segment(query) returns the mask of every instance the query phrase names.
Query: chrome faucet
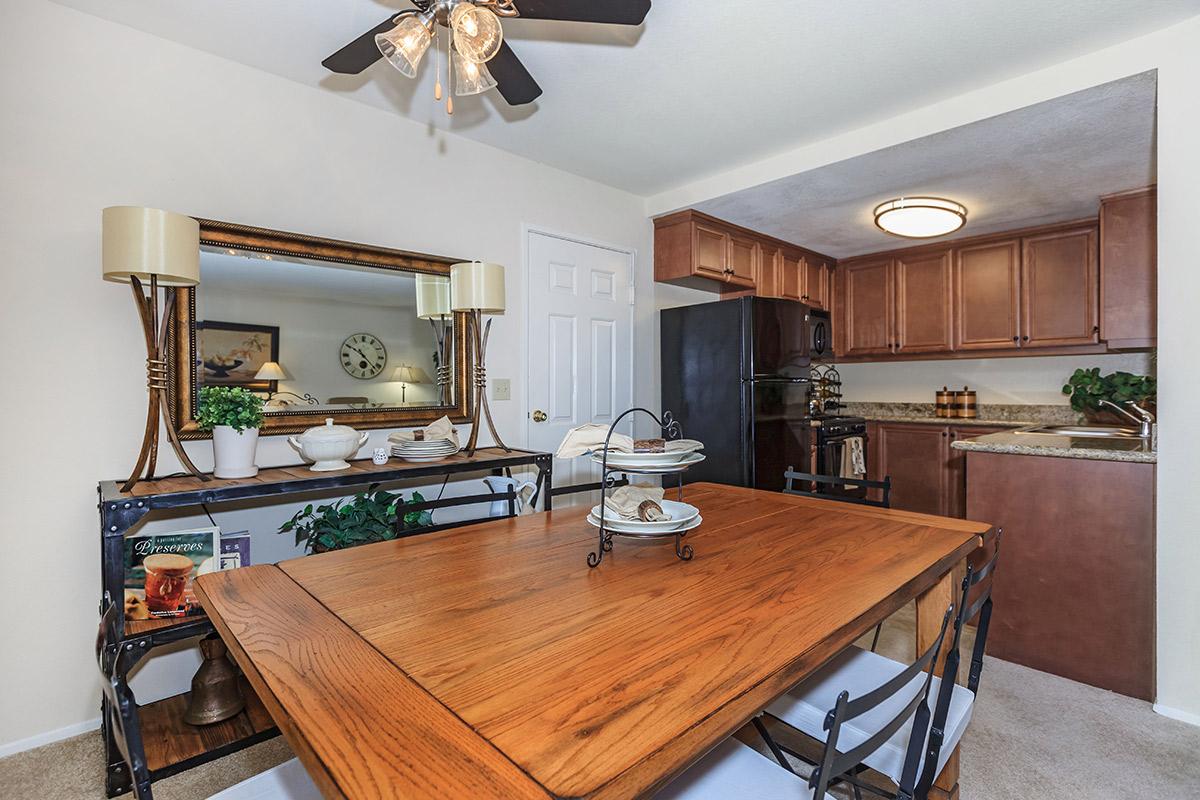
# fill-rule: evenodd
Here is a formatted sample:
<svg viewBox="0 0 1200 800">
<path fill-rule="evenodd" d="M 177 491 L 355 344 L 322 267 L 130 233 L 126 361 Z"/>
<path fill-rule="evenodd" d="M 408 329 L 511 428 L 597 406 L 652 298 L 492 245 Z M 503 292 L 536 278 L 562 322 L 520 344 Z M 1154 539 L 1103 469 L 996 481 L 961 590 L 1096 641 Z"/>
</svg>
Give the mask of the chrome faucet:
<svg viewBox="0 0 1200 800">
<path fill-rule="evenodd" d="M 1102 406 L 1106 406 L 1120 413 L 1139 426 L 1139 435 L 1143 438 L 1151 438 L 1153 433 L 1153 425 L 1156 420 L 1155 416 L 1147 410 L 1137 405 L 1132 401 L 1127 401 L 1125 405 L 1134 410 L 1137 414 L 1130 413 L 1127 408 L 1102 398 L 1098 403 Z"/>
</svg>

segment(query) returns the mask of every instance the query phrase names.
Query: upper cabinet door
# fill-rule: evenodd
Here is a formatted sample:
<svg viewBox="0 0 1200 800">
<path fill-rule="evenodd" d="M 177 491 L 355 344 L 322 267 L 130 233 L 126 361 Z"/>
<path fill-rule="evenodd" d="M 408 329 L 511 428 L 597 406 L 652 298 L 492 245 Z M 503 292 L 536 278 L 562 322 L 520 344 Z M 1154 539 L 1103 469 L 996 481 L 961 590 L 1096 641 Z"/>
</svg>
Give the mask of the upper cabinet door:
<svg viewBox="0 0 1200 800">
<path fill-rule="evenodd" d="M 935 352 L 952 350 L 952 276 L 950 255 L 947 251 L 917 256 L 896 258 L 894 267 L 896 352 Z"/>
<path fill-rule="evenodd" d="M 729 254 L 728 263 L 730 272 L 726 275 L 728 282 L 749 287 L 754 287 L 755 277 L 759 270 L 759 263 L 761 256 L 761 246 L 757 240 L 736 235 L 729 235 Z"/>
<path fill-rule="evenodd" d="M 892 263 L 890 259 L 859 262 L 839 267 L 840 276 L 841 324 L 844 355 L 850 356 L 887 353 L 891 352 L 893 326 L 892 313 Z"/>
<path fill-rule="evenodd" d="M 954 268 L 955 306 L 954 321 L 954 348 L 959 350 L 1012 348 L 1020 342 L 1019 319 L 1020 243 L 1014 239 L 959 248 L 955 251 Z"/>
<path fill-rule="evenodd" d="M 754 295 L 762 297 L 777 298 L 781 296 L 780 281 L 781 264 L 783 256 L 781 248 L 777 247 L 772 249 L 764 249 L 761 255 Z"/>
<path fill-rule="evenodd" d="M 724 281 L 728 278 L 729 235 L 724 231 L 697 223 L 693 229 L 694 273 Z"/>
<path fill-rule="evenodd" d="M 783 250 L 781 258 L 780 283 L 780 296 L 786 299 L 800 301 L 803 294 L 803 278 L 804 262 L 803 257 L 798 252 Z"/>
<path fill-rule="evenodd" d="M 805 257 L 804 262 L 804 285 L 801 299 L 811 306 L 823 309 L 829 308 L 828 268 L 824 261 L 811 257 Z"/>
<path fill-rule="evenodd" d="M 1091 344 L 1099 342 L 1097 236 L 1095 227 L 1089 227 L 1031 237 L 1023 240 L 1023 255 L 1021 303 L 1022 326 L 1021 347 L 1043 347 Z"/>
<path fill-rule="evenodd" d="M 1156 193 L 1154 188 L 1105 198 L 1101 202 L 1099 243 L 1100 253 L 1100 336 L 1111 347 L 1150 347 L 1156 343 Z"/>
</svg>

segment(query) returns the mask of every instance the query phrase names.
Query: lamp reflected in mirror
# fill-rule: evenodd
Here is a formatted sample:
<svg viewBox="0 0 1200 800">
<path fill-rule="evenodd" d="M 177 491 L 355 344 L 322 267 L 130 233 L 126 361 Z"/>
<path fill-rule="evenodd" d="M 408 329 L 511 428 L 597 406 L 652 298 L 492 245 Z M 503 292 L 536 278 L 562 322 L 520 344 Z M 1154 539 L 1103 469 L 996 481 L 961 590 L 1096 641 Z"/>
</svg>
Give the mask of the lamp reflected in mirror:
<svg viewBox="0 0 1200 800">
<path fill-rule="evenodd" d="M 394 369 L 391 378 L 391 382 L 399 382 L 401 385 L 401 402 L 406 403 L 406 389 L 408 384 L 419 384 L 431 382 L 430 376 L 424 370 L 419 367 L 408 365 L 400 365 Z"/>
<path fill-rule="evenodd" d="M 452 346 L 452 332 L 453 312 L 451 307 L 450 278 L 446 276 L 425 274 L 416 275 L 415 283 L 417 316 L 430 322 L 433 329 L 437 345 L 435 369 L 437 377 L 439 404 L 446 405 L 450 404 L 451 369 L 448 356 Z"/>
<path fill-rule="evenodd" d="M 286 398 L 293 398 L 297 401 L 310 405 L 317 405 L 319 401 L 309 393 L 301 395 L 290 391 L 274 390 L 269 392 L 264 406 L 266 410 L 285 408 L 296 403 Z M 290 377 L 278 362 L 266 361 L 254 375 L 255 381 L 267 381 L 276 382 L 290 379 Z"/>
</svg>

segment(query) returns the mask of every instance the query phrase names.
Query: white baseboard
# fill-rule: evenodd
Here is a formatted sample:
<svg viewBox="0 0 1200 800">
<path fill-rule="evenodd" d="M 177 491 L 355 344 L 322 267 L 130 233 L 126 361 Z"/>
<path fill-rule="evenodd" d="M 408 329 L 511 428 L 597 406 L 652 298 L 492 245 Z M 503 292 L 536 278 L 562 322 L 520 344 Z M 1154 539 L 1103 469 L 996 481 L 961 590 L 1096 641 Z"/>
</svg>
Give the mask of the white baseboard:
<svg viewBox="0 0 1200 800">
<path fill-rule="evenodd" d="M 100 728 L 101 718 L 100 717 L 71 725 L 12 742 L 0 744 L 0 758 L 8 756 L 85 733 Z"/>
<path fill-rule="evenodd" d="M 1189 712 L 1155 703 L 1152 707 L 1155 712 L 1163 716 L 1200 727 L 1200 714 Z"/>
</svg>

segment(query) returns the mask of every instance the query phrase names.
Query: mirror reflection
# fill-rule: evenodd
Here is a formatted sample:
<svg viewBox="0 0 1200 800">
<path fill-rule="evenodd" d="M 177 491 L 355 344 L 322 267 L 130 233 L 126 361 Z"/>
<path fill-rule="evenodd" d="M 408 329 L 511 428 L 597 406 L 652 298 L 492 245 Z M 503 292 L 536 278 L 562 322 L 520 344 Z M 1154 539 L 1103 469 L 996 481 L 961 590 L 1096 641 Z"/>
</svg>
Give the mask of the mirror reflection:
<svg viewBox="0 0 1200 800">
<path fill-rule="evenodd" d="M 447 278 L 402 271 L 296 259 L 224 249 L 201 248 L 201 279 L 196 291 L 197 386 L 223 385 L 243 386 L 267 398 L 266 413 L 351 409 L 435 407 L 453 405 L 452 319 Z"/>
</svg>

